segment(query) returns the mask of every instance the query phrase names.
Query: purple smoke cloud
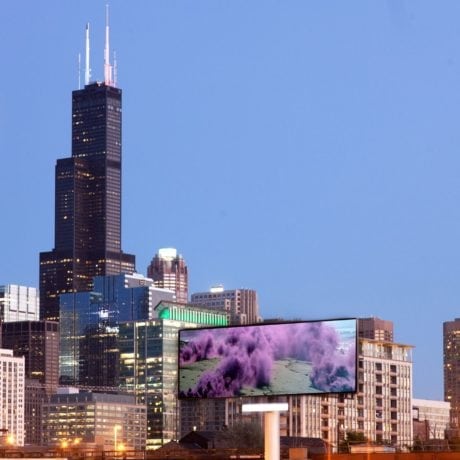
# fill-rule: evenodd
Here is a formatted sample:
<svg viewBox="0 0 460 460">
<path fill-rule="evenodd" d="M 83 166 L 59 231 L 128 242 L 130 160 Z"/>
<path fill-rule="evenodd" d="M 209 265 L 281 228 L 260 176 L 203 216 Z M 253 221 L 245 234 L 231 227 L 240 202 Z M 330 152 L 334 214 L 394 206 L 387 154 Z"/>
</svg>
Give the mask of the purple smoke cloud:
<svg viewBox="0 0 460 460">
<path fill-rule="evenodd" d="M 310 378 L 314 387 L 324 392 L 339 391 L 353 391 L 355 386 L 355 365 L 356 353 L 354 339 L 345 350 L 340 348 L 340 338 L 338 332 L 331 326 L 323 322 L 281 324 L 189 331 L 193 339 L 187 342 L 180 350 L 180 367 L 196 362 L 216 358 L 220 359 L 216 367 L 203 373 L 200 377 L 195 387 L 181 392 L 181 396 L 206 397 L 230 397 L 239 395 L 243 387 L 261 388 L 269 386 L 272 378 L 273 366 L 276 360 L 289 358 L 309 362 L 313 365 Z"/>
</svg>

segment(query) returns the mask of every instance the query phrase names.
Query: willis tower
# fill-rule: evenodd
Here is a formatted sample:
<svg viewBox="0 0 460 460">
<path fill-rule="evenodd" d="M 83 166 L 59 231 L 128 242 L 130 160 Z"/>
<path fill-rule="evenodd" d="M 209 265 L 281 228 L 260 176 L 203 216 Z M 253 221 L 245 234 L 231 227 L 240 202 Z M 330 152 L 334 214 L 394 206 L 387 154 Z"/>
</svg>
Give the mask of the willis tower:
<svg viewBox="0 0 460 460">
<path fill-rule="evenodd" d="M 135 256 L 121 251 L 121 165 L 122 93 L 113 79 L 113 69 L 109 60 L 109 28 L 107 20 L 106 27 L 104 58 L 104 82 L 90 82 L 89 57 L 89 25 L 86 26 L 85 88 L 72 92 L 72 154 L 70 158 L 58 159 L 55 172 L 55 246 L 52 251 L 40 253 L 40 319 L 59 320 L 59 294 L 91 290 L 94 276 L 135 272 Z"/>
</svg>

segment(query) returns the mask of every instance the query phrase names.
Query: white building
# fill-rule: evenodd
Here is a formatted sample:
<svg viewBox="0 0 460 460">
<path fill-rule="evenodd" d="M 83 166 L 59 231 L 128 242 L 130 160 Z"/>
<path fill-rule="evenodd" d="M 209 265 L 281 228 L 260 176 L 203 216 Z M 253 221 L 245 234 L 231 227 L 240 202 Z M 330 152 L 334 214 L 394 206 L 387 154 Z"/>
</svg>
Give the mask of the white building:
<svg viewBox="0 0 460 460">
<path fill-rule="evenodd" d="M 446 431 L 450 428 L 450 402 L 432 400 L 418 399 L 412 399 L 413 409 L 414 431 L 414 438 L 417 433 L 420 440 L 445 439 L 446 435 Z"/>
<path fill-rule="evenodd" d="M 0 286 L 0 321 L 4 322 L 27 321 L 35 321 L 39 320 L 39 296 L 36 288 L 11 284 Z"/>
<path fill-rule="evenodd" d="M 24 445 L 24 398 L 25 368 L 24 357 L 14 357 L 12 350 L 0 349 L 0 427 L 6 431 L 3 434 L 7 436 L 9 444 L 20 446 Z"/>
</svg>

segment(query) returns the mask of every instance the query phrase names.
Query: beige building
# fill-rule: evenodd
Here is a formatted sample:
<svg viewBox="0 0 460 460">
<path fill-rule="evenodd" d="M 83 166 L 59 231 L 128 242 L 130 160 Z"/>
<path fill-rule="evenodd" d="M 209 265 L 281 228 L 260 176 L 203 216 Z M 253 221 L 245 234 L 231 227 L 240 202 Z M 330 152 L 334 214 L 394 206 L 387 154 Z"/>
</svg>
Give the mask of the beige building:
<svg viewBox="0 0 460 460">
<path fill-rule="evenodd" d="M 3 431 L 2 434 L 6 434 L 6 439 L 8 444 L 20 446 L 24 445 L 24 396 L 25 370 L 24 357 L 14 357 L 12 350 L 0 349 L 0 427 Z"/>
<path fill-rule="evenodd" d="M 42 440 L 43 444 L 50 447 L 80 445 L 84 447 L 95 447 L 105 450 L 139 450 L 145 448 L 146 436 L 146 405 L 136 404 L 134 396 L 128 395 L 82 392 L 75 388 L 61 388 L 57 394 L 51 396 L 43 405 L 42 417 L 43 423 L 43 431 Z"/>
<path fill-rule="evenodd" d="M 261 318 L 259 314 L 259 308 L 257 291 L 249 289 L 243 289 L 225 290 L 223 286 L 217 286 L 212 288 L 207 292 L 201 292 L 192 294 L 191 299 L 191 303 L 197 305 L 209 308 L 217 309 L 226 312 L 229 324 L 237 325 L 240 324 L 252 324 L 260 322 Z"/>
<path fill-rule="evenodd" d="M 289 397 L 290 408 L 286 420 L 286 434 L 294 436 L 320 437 L 336 447 L 346 437 L 346 433 L 351 431 L 361 433 L 371 442 L 386 443 L 399 447 L 412 445 L 412 347 L 407 345 L 363 339 L 359 339 L 358 377 L 358 392 L 354 394 Z"/>
<path fill-rule="evenodd" d="M 282 435 L 320 438 L 326 441 L 336 450 L 341 441 L 346 439 L 347 432 L 357 432 L 362 434 L 371 442 L 390 444 L 401 449 L 412 445 L 413 439 L 412 410 L 412 346 L 392 342 L 362 337 L 366 335 L 375 337 L 377 332 L 370 327 L 393 332 L 392 321 L 381 323 L 373 318 L 368 324 L 363 324 L 361 319 L 358 320 L 358 330 L 362 331 L 358 346 L 357 392 L 352 394 L 302 395 L 276 399 L 289 402 L 289 411 L 280 417 Z M 241 415 L 241 404 L 249 402 L 266 402 L 259 398 L 241 398 L 219 401 L 209 408 L 209 401 L 188 402 L 196 408 L 193 418 L 190 409 L 187 428 L 195 426 L 197 430 L 217 430 L 222 428 L 222 410 L 225 410 L 225 425 L 231 426 L 241 420 L 261 418 L 259 414 Z M 215 411 L 219 415 L 214 426 L 210 422 Z"/>
<path fill-rule="evenodd" d="M 412 399 L 413 409 L 414 433 L 414 441 L 417 437 L 421 440 L 446 439 L 446 434 L 450 427 L 450 402 L 420 399 Z"/>
</svg>

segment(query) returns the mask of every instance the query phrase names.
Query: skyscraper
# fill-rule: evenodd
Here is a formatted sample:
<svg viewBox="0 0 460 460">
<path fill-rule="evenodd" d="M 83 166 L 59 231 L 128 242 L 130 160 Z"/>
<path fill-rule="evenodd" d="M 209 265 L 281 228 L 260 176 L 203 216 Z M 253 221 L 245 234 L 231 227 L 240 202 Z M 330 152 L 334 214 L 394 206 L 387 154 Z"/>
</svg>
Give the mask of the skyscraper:
<svg viewBox="0 0 460 460">
<path fill-rule="evenodd" d="M 106 28 L 105 73 L 104 82 L 89 82 L 89 57 L 85 74 L 85 87 L 72 92 L 72 154 L 70 158 L 59 159 L 56 164 L 55 181 L 55 246 L 52 251 L 40 253 L 40 302 L 42 319 L 59 320 L 59 295 L 67 292 L 90 291 L 94 276 L 133 273 L 135 264 L 135 256 L 123 253 L 121 249 L 121 140 L 122 118 L 122 92 L 113 81 L 108 49 L 108 24 Z M 87 57 L 89 53 L 89 30 L 87 25 Z"/>
<path fill-rule="evenodd" d="M 460 431 L 460 343 L 460 318 L 457 318 L 452 321 L 443 322 L 443 350 L 444 372 L 444 400 L 451 403 L 451 420 L 452 428 Z"/>
<path fill-rule="evenodd" d="M 187 303 L 188 299 L 188 270 L 185 261 L 181 255 L 177 253 L 177 250 L 173 248 L 161 248 L 154 257 L 147 269 L 147 276 L 153 279 L 155 287 L 171 290 L 176 293 L 176 302 Z"/>
</svg>

